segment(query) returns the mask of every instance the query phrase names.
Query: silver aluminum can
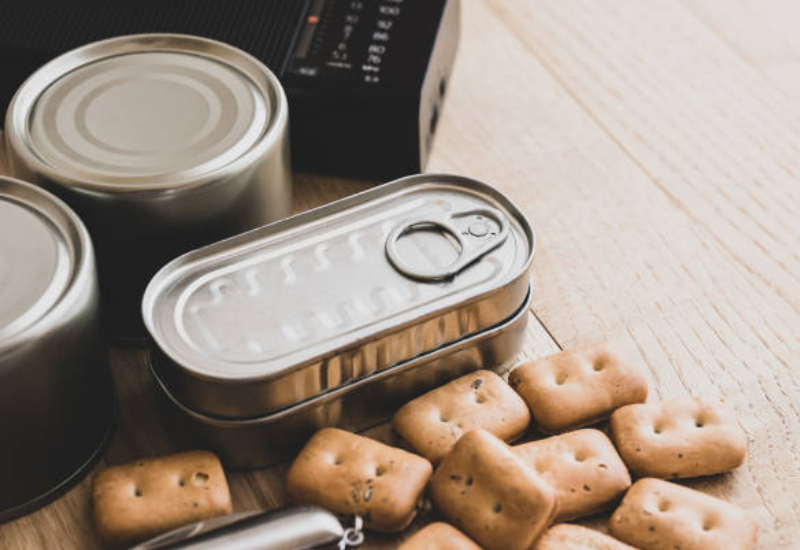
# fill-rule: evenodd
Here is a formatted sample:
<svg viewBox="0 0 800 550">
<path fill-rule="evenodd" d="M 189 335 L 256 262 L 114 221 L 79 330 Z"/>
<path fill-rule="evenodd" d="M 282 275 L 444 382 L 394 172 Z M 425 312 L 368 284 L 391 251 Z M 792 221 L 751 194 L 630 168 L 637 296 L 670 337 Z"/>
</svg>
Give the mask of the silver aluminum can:
<svg viewBox="0 0 800 550">
<path fill-rule="evenodd" d="M 256 418 L 283 409 L 481 332 L 510 318 L 519 310 L 529 291 L 529 271 L 534 251 L 534 235 L 525 217 L 508 198 L 486 184 L 458 176 L 426 174 L 408 177 L 184 255 L 168 264 L 152 279 L 142 303 L 145 323 L 161 356 L 159 376 L 178 402 L 199 413 L 230 419 Z"/>
<path fill-rule="evenodd" d="M 236 48 L 212 40 L 184 35 L 153 34 L 120 37 L 90 44 L 67 53 L 44 65 L 21 86 L 8 108 L 5 129 L 11 174 L 49 189 L 73 207 L 88 226 L 96 247 L 104 309 L 114 338 L 142 337 L 144 333 L 139 312 L 142 293 L 149 279 L 163 264 L 184 252 L 286 216 L 290 209 L 291 178 L 289 153 L 287 100 L 278 79 L 259 61 Z"/>
<path fill-rule="evenodd" d="M 114 404 L 107 359 L 107 347 L 101 336 L 96 273 L 92 245 L 88 233 L 76 215 L 60 200 L 39 188 L 13 179 L 0 177 L 0 429 L 3 451 L 0 456 L 0 521 L 18 516 L 53 499 L 82 477 L 90 469 L 109 437 L 114 419 Z"/>
</svg>

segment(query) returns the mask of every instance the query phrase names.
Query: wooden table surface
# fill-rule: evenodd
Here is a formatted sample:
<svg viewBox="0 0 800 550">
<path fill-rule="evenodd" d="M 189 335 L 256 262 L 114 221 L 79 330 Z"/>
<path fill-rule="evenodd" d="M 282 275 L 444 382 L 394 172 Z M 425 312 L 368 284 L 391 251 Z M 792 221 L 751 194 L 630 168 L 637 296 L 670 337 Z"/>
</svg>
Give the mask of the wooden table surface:
<svg viewBox="0 0 800 550">
<path fill-rule="evenodd" d="M 629 343 L 649 370 L 652 399 L 693 395 L 724 398 L 737 412 L 750 441 L 747 463 L 734 473 L 689 483 L 745 508 L 760 524 L 760 549 L 800 548 L 800 180 L 800 32 L 800 1 L 786 0 L 464 0 L 461 47 L 428 170 L 463 174 L 489 182 L 510 195 L 530 218 L 539 239 L 534 268 L 536 289 L 523 359 L 606 338 L 619 338 Z M 112 366 L 123 413 L 115 438 L 98 468 L 144 456 L 170 452 L 175 448 L 160 426 L 140 350 L 112 349 Z M 60 500 L 31 515 L 0 526 L 0 547 L 18 549 L 97 549 L 89 517 L 89 480 L 85 480 Z M 263 471 L 230 475 L 236 510 L 268 509 L 283 504 L 285 464 Z M 369 187 L 371 182 L 297 175 L 295 208 L 300 211 Z M 394 548 L 408 533 L 397 537 L 370 535 L 366 548 Z M 392 437 L 384 425 L 368 432 L 379 438 Z M 607 516 L 589 521 L 601 527 Z"/>
</svg>

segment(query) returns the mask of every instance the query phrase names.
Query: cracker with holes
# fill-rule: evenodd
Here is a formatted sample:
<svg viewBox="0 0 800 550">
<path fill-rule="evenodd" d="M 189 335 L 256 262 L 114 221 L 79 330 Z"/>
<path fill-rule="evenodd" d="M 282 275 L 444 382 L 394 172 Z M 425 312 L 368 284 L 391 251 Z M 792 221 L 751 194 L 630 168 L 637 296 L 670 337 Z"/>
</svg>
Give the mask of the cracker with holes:
<svg viewBox="0 0 800 550">
<path fill-rule="evenodd" d="M 525 465 L 505 443 L 485 430 L 475 429 L 462 436 L 440 463 L 433 476 L 430 489 L 433 501 L 441 514 L 488 550 L 527 550 L 549 525 L 556 513 L 556 495 L 545 480 Z"/>
<path fill-rule="evenodd" d="M 636 550 L 636 549 L 603 533 L 577 525 L 565 524 L 560 524 L 552 527 L 544 534 L 532 550 Z"/>
<path fill-rule="evenodd" d="M 539 428 L 548 433 L 555 433 L 590 425 L 606 418 L 616 409 L 624 405 L 645 402 L 648 390 L 645 374 L 625 354 L 618 344 L 604 343 L 571 350 L 567 350 L 520 366 L 511 372 L 509 379 L 510 384 L 526 401 Z"/>
<path fill-rule="evenodd" d="M 397 412 L 392 423 L 395 431 L 415 450 L 436 464 L 449 451 L 462 434 L 474 428 L 482 428 L 507 441 L 513 441 L 524 433 L 530 421 L 530 414 L 526 404 L 496 373 L 485 370 L 480 370 L 450 382 L 411 401 Z"/>
<path fill-rule="evenodd" d="M 557 521 L 565 521 L 590 515 L 602 511 L 619 499 L 632 482 L 628 471 L 606 434 L 594 429 L 583 429 L 516 446 L 512 449 L 523 462 L 542 476 L 556 492 L 558 503 Z"/>
<path fill-rule="evenodd" d="M 730 550 L 752 550 L 756 543 L 758 526 L 743 510 L 731 504 L 711 496 L 677 484 L 654 478 L 645 478 L 636 482 L 627 493 L 618 509 L 614 512 L 609 525 L 612 535 L 643 550 Z"/>
<path fill-rule="evenodd" d="M 225 474 L 217 457 L 210 452 L 194 451 L 158 458 L 148 459 L 108 468 L 95 476 L 93 483 L 94 518 L 97 532 L 106 547 L 117 548 L 125 547 L 182 525 L 220 515 L 230 514 L 232 510 L 231 500 Z"/>
<path fill-rule="evenodd" d="M 389 446 L 369 438 L 334 428 L 326 428 L 317 432 L 308 442 L 294 461 L 287 475 L 286 486 L 289 497 L 296 502 L 318 505 L 340 514 L 362 516 L 367 527 L 379 531 L 391 532 L 403 530 L 413 519 L 432 470 L 430 462 L 423 458 L 403 450 Z"/>
<path fill-rule="evenodd" d="M 668 400 L 649 404 L 632 405 L 619 409 L 612 415 L 610 423 L 614 440 L 623 460 L 637 477 L 683 478 L 710 475 L 732 470 L 742 464 L 745 458 L 748 438 L 738 423 L 732 410 L 724 404 L 701 398 Z"/>
<path fill-rule="evenodd" d="M 419 531 L 402 545 L 398 550 L 482 550 L 472 540 L 457 529 L 446 523 L 440 522 L 436 522 L 428 525 Z"/>
</svg>

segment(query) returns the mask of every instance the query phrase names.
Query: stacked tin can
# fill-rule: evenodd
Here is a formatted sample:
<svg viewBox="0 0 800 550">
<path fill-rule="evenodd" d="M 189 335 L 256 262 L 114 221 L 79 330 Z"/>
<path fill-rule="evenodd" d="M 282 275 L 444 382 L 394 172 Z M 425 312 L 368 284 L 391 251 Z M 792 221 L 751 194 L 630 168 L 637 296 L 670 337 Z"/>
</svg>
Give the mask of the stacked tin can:
<svg viewBox="0 0 800 550">
<path fill-rule="evenodd" d="M 143 317 L 154 342 L 150 366 L 176 434 L 192 444 L 215 449 L 230 467 L 249 468 L 265 466 L 288 456 L 317 428 L 331 424 L 357 430 L 377 423 L 404 401 L 447 380 L 480 367 L 499 367 L 513 359 L 521 347 L 530 297 L 529 270 L 534 250 L 534 235 L 524 216 L 506 197 L 485 184 L 457 176 L 422 175 L 405 178 L 185 255 L 166 265 L 150 283 L 143 301 Z"/>
</svg>

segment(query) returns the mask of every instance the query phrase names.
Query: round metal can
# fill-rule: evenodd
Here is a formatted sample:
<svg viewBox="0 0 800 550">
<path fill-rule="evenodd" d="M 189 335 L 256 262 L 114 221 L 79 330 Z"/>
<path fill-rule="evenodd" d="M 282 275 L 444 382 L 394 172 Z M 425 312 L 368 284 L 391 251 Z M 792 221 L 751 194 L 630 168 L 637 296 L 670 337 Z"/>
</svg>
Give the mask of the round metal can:
<svg viewBox="0 0 800 550">
<path fill-rule="evenodd" d="M 11 174 L 49 189 L 73 207 L 88 227 L 96 248 L 103 303 L 113 338 L 138 338 L 144 334 L 138 307 L 146 284 L 159 267 L 184 252 L 287 216 L 290 208 L 291 180 L 288 135 L 288 109 L 285 94 L 276 77 L 259 61 L 236 48 L 204 38 L 183 35 L 151 34 L 120 37 L 93 43 L 64 54 L 40 68 L 19 88 L 6 114 L 5 131 Z"/>
<path fill-rule="evenodd" d="M 107 358 L 107 347 L 101 335 L 97 281 L 92 244 L 88 232 L 75 214 L 59 199 L 37 187 L 14 179 L 0 177 L 0 432 L 4 451 L 0 455 L 0 521 L 23 514 L 53 499 L 80 479 L 94 464 L 110 435 L 114 420 L 114 403 Z"/>
</svg>

